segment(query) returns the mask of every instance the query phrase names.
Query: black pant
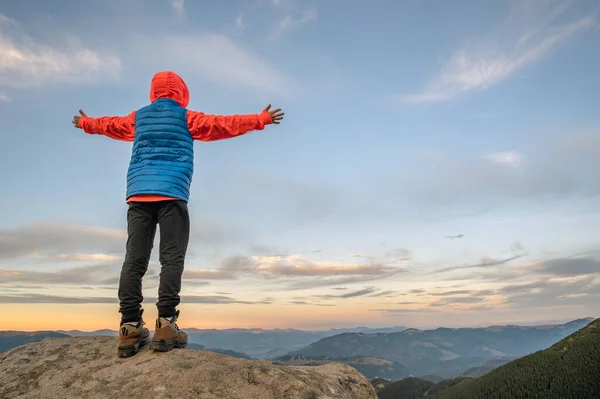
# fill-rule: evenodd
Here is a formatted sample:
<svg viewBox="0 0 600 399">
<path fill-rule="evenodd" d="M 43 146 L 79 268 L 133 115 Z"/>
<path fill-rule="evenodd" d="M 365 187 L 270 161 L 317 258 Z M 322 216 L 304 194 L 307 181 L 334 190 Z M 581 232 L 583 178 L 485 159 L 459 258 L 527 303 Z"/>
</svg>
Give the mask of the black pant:
<svg viewBox="0 0 600 399">
<path fill-rule="evenodd" d="M 181 281 L 189 238 L 190 225 L 187 202 L 179 200 L 171 200 L 155 202 L 130 202 L 127 216 L 128 228 L 128 238 L 126 246 L 126 254 L 121 273 L 118 292 L 120 303 L 121 323 L 134 322 L 140 320 L 143 299 L 142 292 L 142 279 L 147 270 L 156 231 L 157 223 L 160 229 L 160 238 L 159 259 L 161 267 L 157 306 L 159 317 L 170 317 L 175 315 L 176 309 L 180 302 Z"/>
</svg>

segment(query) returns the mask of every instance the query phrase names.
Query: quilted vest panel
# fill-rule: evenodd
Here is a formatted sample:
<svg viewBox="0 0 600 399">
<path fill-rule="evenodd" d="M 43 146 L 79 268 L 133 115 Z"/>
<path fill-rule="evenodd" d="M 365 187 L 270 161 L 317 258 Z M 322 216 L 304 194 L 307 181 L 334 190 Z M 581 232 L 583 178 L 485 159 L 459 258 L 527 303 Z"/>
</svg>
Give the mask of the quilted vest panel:
<svg viewBox="0 0 600 399">
<path fill-rule="evenodd" d="M 153 194 L 174 197 L 188 202 L 194 167 L 194 143 L 187 125 L 187 110 L 181 107 L 174 100 L 161 98 L 136 112 L 135 123 L 135 134 L 132 152 L 127 178 L 127 198 L 141 194 Z"/>
</svg>

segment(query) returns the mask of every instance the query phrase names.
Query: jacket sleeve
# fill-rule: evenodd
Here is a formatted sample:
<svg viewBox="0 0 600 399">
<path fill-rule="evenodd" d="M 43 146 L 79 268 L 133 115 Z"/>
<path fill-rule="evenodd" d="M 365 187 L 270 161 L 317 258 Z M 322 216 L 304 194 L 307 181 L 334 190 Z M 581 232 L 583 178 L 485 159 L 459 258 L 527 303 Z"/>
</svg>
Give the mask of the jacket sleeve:
<svg viewBox="0 0 600 399">
<path fill-rule="evenodd" d="M 221 140 L 231 138 L 242 135 L 253 130 L 263 130 L 266 124 L 272 124 L 272 119 L 268 112 L 263 110 L 260 114 L 232 115 L 231 116 L 213 115 L 206 114 L 199 112 L 187 110 L 187 119 L 188 127 L 193 139 L 206 142 Z"/>
<path fill-rule="evenodd" d="M 136 112 L 135 111 L 124 117 L 112 116 L 113 117 L 108 116 L 96 118 L 91 118 L 86 116 L 79 118 L 79 127 L 89 134 L 100 134 L 116 140 L 125 141 L 130 142 L 134 140 L 135 130 L 135 116 Z"/>
</svg>

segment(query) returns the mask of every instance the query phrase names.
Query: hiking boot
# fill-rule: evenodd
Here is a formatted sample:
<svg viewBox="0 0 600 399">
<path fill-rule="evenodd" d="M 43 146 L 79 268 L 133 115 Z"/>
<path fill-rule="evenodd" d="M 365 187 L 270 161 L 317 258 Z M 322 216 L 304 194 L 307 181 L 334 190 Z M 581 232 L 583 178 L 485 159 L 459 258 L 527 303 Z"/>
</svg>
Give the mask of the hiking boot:
<svg viewBox="0 0 600 399">
<path fill-rule="evenodd" d="M 167 352 L 174 348 L 184 348 L 187 346 L 188 338 L 186 333 L 180 330 L 176 323 L 179 316 L 179 311 L 177 311 L 175 315 L 170 319 L 159 317 L 156 322 L 156 327 L 154 335 L 152 339 L 151 349 L 160 352 Z"/>
<path fill-rule="evenodd" d="M 121 324 L 119 331 L 118 358 L 125 358 L 133 356 L 139 352 L 139 349 L 150 342 L 150 333 L 148 329 L 144 327 L 145 323 L 140 314 L 140 319 L 135 326 L 127 323 Z"/>
</svg>

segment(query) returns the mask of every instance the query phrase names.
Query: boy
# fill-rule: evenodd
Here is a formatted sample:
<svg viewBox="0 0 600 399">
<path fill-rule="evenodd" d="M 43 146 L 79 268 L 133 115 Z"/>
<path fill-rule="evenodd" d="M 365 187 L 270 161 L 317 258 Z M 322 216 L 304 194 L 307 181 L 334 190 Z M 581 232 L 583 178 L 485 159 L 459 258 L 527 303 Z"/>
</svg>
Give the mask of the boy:
<svg viewBox="0 0 600 399">
<path fill-rule="evenodd" d="M 132 154 L 127 176 L 128 234 L 125 259 L 121 271 L 118 293 L 121 317 L 119 333 L 118 357 L 129 357 L 138 353 L 140 347 L 150 342 L 150 334 L 142 318 L 142 278 L 147 270 L 157 226 L 160 228 L 160 240 L 159 257 L 161 268 L 157 305 L 158 315 L 152 346 L 155 351 L 168 351 L 175 347 L 182 348 L 187 345 L 187 334 L 180 330 L 176 323 L 179 313 L 181 282 L 188 242 L 190 225 L 187 205 L 193 172 L 194 154 L 194 140 L 207 142 L 235 137 L 254 130 L 263 130 L 267 124 L 279 124 L 284 114 L 280 109 L 270 110 L 270 105 L 259 114 L 223 116 L 205 114 L 185 109 L 189 102 L 189 91 L 183 80 L 176 74 L 170 71 L 156 73 L 151 81 L 150 96 L 151 104 L 123 117 L 111 117 L 89 118 L 81 111 L 73 120 L 74 126 L 90 134 L 101 134 L 117 140 L 133 142 Z"/>
</svg>

